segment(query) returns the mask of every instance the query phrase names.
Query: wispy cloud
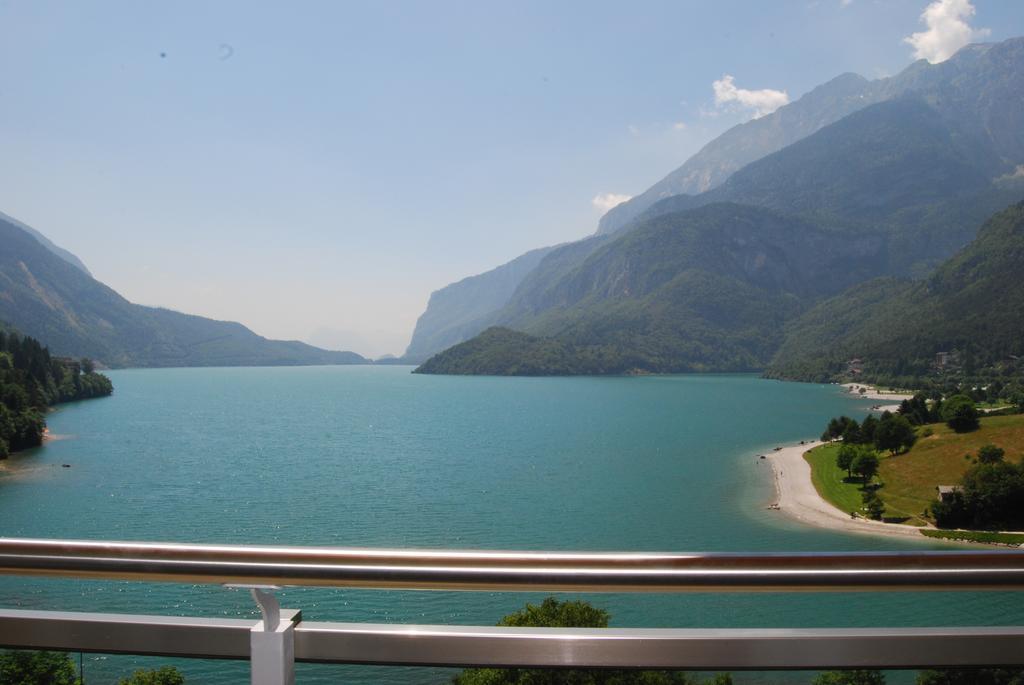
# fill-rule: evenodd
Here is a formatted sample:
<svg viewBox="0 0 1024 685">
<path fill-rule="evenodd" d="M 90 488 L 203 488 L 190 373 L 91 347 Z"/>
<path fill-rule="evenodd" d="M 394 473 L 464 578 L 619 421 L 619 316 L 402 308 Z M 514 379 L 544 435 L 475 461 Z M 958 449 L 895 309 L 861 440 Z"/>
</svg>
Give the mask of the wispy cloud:
<svg viewBox="0 0 1024 685">
<path fill-rule="evenodd" d="M 731 107 L 749 110 L 753 110 L 755 118 L 769 114 L 789 102 L 788 92 L 771 89 L 751 90 L 739 88 L 735 85 L 733 75 L 725 74 L 722 79 L 713 82 L 712 86 L 715 96 L 715 104 L 719 107 Z"/>
<path fill-rule="evenodd" d="M 598 194 L 591 200 L 592 205 L 603 212 L 606 212 L 616 206 L 631 199 L 631 195 L 612 193 Z"/>
<path fill-rule="evenodd" d="M 970 0 L 935 0 L 926 7 L 920 18 L 927 28 L 925 31 L 914 33 L 903 40 L 914 48 L 914 56 L 919 59 L 925 59 L 931 63 L 938 63 L 946 60 L 958 50 L 974 40 L 985 38 L 992 32 L 986 28 L 974 29 L 968 23 L 975 14 L 975 8 Z"/>
</svg>

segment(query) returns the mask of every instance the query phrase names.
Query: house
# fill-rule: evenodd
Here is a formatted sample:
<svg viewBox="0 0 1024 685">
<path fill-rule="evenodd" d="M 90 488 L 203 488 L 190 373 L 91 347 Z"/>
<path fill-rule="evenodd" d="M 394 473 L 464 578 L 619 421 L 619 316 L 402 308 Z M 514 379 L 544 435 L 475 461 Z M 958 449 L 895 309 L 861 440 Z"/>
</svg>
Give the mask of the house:
<svg viewBox="0 0 1024 685">
<path fill-rule="evenodd" d="M 936 487 L 939 499 L 944 502 L 952 501 L 955 493 L 961 491 L 961 486 L 957 485 L 950 486 L 948 485 L 941 485 Z"/>
</svg>

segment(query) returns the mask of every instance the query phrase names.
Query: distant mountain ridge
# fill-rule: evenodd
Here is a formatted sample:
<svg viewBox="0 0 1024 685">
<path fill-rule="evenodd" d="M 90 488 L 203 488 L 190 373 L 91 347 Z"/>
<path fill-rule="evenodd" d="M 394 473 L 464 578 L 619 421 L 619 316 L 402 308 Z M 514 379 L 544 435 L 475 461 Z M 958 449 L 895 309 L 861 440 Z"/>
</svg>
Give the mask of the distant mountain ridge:
<svg viewBox="0 0 1024 685">
<path fill-rule="evenodd" d="M 410 343 L 404 355 L 406 361 L 421 362 L 437 351 L 458 343 L 474 335 L 488 326 L 496 312 L 506 304 L 523 278 L 537 266 L 543 258 L 555 248 L 548 247 L 533 250 L 503 265 L 479 275 L 469 277 L 432 293 L 426 311 L 419 317 Z"/>
<path fill-rule="evenodd" d="M 0 217 L 0 320 L 41 341 L 57 355 L 91 358 L 111 368 L 138 366 L 215 366 L 339 364 L 366 363 L 365 359 L 353 352 L 329 352 L 295 341 L 274 341 L 259 336 L 239 323 L 219 321 L 131 303 L 63 256 L 59 256 L 19 225 Z"/>
<path fill-rule="evenodd" d="M 736 187 L 728 192 L 717 192 L 736 172 L 869 107 L 910 94 L 949 120 L 972 112 L 979 127 L 968 135 L 988 136 L 982 140 L 965 140 L 963 147 L 998 151 L 1007 173 L 1013 170 L 1011 162 L 1024 163 L 1024 130 L 1010 122 L 1019 122 L 1020 93 L 1024 93 L 1024 37 L 998 43 L 966 46 L 948 61 L 934 65 L 922 60 L 910 65 L 895 77 L 870 81 L 855 74 L 843 74 L 769 115 L 738 125 L 707 145 L 682 166 L 637 197 L 610 210 L 602 219 L 596 236 L 602 239 L 634 228 L 654 216 L 714 202 L 753 202 Z M 507 322 L 505 315 L 494 311 L 482 314 L 493 302 L 504 301 L 500 308 L 535 296 L 525 293 L 541 291 L 565 269 L 579 268 L 579 256 L 588 252 L 597 243 L 592 239 L 556 249 L 528 272 L 516 271 L 522 280 L 513 296 L 494 297 L 486 281 L 462 280 L 460 303 L 477 302 L 475 318 L 456 329 L 443 342 L 467 339 L 488 326 Z M 915 275 L 921 275 L 972 237 L 974 228 L 987 216 L 1013 200 L 1012 192 L 992 192 L 989 198 L 966 211 L 942 217 L 948 226 L 959 225 L 959 230 L 932 232 L 932 237 L 941 236 L 946 243 L 929 249 L 934 253 L 915 261 Z M 423 318 L 443 320 L 449 316 L 445 300 L 431 301 Z M 417 344 L 417 356 L 441 350 L 436 344 Z M 414 336 L 423 342 L 429 339 L 418 327 Z M 928 217 L 918 216 L 917 225 L 923 227 Z"/>
</svg>

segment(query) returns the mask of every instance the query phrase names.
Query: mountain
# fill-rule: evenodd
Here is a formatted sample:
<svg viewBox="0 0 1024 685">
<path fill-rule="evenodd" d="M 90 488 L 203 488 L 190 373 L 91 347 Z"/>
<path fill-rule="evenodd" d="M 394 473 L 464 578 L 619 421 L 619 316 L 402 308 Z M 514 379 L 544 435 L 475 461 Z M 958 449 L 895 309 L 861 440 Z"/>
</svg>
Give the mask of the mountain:
<svg viewBox="0 0 1024 685">
<path fill-rule="evenodd" d="M 614 233 L 625 226 L 651 206 L 664 198 L 682 194 L 695 195 L 717 187 L 733 173 L 744 166 L 805 137 L 853 112 L 878 101 L 882 94 L 880 90 L 871 88 L 871 82 L 857 74 L 846 73 L 818 87 L 793 102 L 770 114 L 733 127 L 706 145 L 682 165 L 642 193 L 609 210 L 599 221 L 598 234 Z"/>
<path fill-rule="evenodd" d="M 87 275 L 91 276 L 91 274 L 85 265 L 77 256 L 66 250 L 56 245 L 40 232 L 33 228 L 0 211 L 0 221 L 5 221 L 30 234 L 46 248 L 54 254 L 77 268 Z"/>
<path fill-rule="evenodd" d="M 996 44 L 968 45 L 947 61 L 933 65 L 921 59 L 894 77 L 870 81 L 854 74 L 843 74 L 769 115 L 738 125 L 714 140 L 675 171 L 637 197 L 610 210 L 601 220 L 597 236 L 604 238 L 635 228 L 653 215 L 716 202 L 756 202 L 756 197 L 739 186 L 725 195 L 710 193 L 729 181 L 736 172 L 873 105 L 909 96 L 931 107 L 962 150 L 998 151 L 996 155 L 1004 162 L 1001 174 L 1013 173 L 1009 163 L 1024 161 L 1024 127 L 1019 126 L 1024 88 L 1024 39 L 1018 38 Z M 929 254 L 907 260 L 918 277 L 971 238 L 971 231 L 987 216 L 1013 200 L 1012 192 L 992 192 L 987 199 L 979 198 L 963 213 L 956 204 L 946 203 L 938 215 L 935 206 L 918 208 L 918 216 L 895 217 L 910 243 L 892 252 L 898 255 L 914 255 L 923 240 Z M 417 359 L 440 350 L 441 343 L 453 344 L 505 319 L 490 306 L 503 307 L 514 297 L 492 297 L 485 281 L 464 280 L 457 308 L 473 302 L 474 318 L 449 329 L 452 334 L 428 344 L 416 344 Z M 555 258 L 540 260 L 536 270 L 515 270 L 523 289 L 540 290 L 561 271 L 579 267 L 580 260 L 569 260 L 564 249 L 555 264 Z M 428 308 L 431 318 L 444 319 L 450 316 L 445 301 L 432 302 Z M 943 230 L 930 230 L 926 224 L 935 218 L 946 223 Z M 589 241 L 574 253 L 586 255 L 595 242 Z M 791 211 L 795 208 L 768 204 L 772 208 Z M 505 283 L 515 289 L 514 279 Z"/>
<path fill-rule="evenodd" d="M 1024 203 L 1018 203 L 993 216 L 979 231 L 976 239 L 942 265 L 928 278 L 917 283 L 888 278 L 864 283 L 819 304 L 793 323 L 768 372 L 775 377 L 815 380 L 829 379 L 846 371 L 848 360 L 861 358 L 865 374 L 874 377 L 926 376 L 935 369 L 938 352 L 953 353 L 968 370 L 998 365 L 1024 355 L 1024 285 L 1019 276 L 1024 260 Z"/>
<path fill-rule="evenodd" d="M 785 323 L 822 299 L 851 285 L 880 276 L 923 276 L 973 238 L 978 226 L 996 210 L 1024 197 L 1024 178 L 1017 172 L 1024 155 L 1024 89 L 1017 89 L 1014 78 L 994 78 L 981 83 L 964 81 L 935 99 L 913 93 L 868 106 L 783 149 L 744 167 L 716 188 L 697 196 L 679 195 L 658 202 L 636 219 L 630 230 L 604 237 L 602 246 L 591 250 L 593 240 L 561 248 L 560 254 L 578 253 L 553 269 L 544 269 L 554 252 L 529 274 L 503 309 L 489 322 L 536 336 L 552 337 L 602 360 L 591 372 L 739 371 L 765 368 L 782 341 Z M 511 357 L 505 368 L 520 368 L 522 359 Z"/>
<path fill-rule="evenodd" d="M 749 371 L 763 368 L 781 343 L 783 324 L 803 311 L 803 302 L 815 291 L 843 288 L 868 273 L 885 236 L 844 238 L 803 220 L 760 208 L 731 204 L 716 204 L 679 214 L 656 217 L 630 233 L 595 249 L 579 267 L 547 289 L 527 307 L 521 302 L 503 312 L 511 326 L 526 333 L 496 327 L 429 360 L 419 370 L 425 373 L 471 373 L 484 368 L 488 374 L 534 374 L 555 368 L 557 374 L 716 371 Z"/>
<path fill-rule="evenodd" d="M 410 343 L 404 355 L 405 361 L 420 362 L 439 351 L 475 335 L 488 326 L 493 315 L 505 305 L 526 274 L 533 270 L 553 248 L 549 247 L 532 250 L 505 264 L 480 275 L 469 277 L 432 293 L 425 312 L 419 317 Z"/>
<path fill-rule="evenodd" d="M 996 182 L 1015 168 L 1015 160 L 1004 158 L 999 140 L 980 141 L 967 133 L 983 125 L 983 115 L 954 118 L 919 96 L 906 96 L 867 107 L 780 151 L 747 166 L 717 188 L 697 196 L 680 195 L 657 202 L 641 216 L 640 221 L 717 202 L 732 202 L 758 206 L 809 218 L 840 233 L 858 233 L 882 230 L 889 234 L 888 265 L 876 275 L 908 273 L 921 276 L 970 240 L 983 220 L 1020 196 L 1020 183 Z M 1024 89 L 1014 97 L 1022 109 L 1005 125 L 1024 128 Z"/>
<path fill-rule="evenodd" d="M 844 74 L 814 89 L 797 100 L 767 115 L 736 126 L 709 143 L 681 166 L 640 195 L 609 210 L 599 222 L 598 234 L 613 233 L 623 228 L 657 202 L 675 195 L 696 195 L 715 188 L 744 166 L 805 138 L 828 125 L 873 104 L 910 94 L 919 95 L 933 105 L 943 103 L 948 112 L 986 111 L 987 116 L 976 133 L 982 136 L 994 135 L 996 145 L 1003 145 L 1008 157 L 1020 159 L 1023 139 L 1001 120 L 1017 116 L 1013 110 L 1015 99 L 1001 100 L 999 94 L 1024 89 L 1024 76 L 1021 69 L 1024 38 L 1015 38 L 996 44 L 978 44 L 966 46 L 945 62 L 931 64 L 924 60 L 913 63 L 896 76 L 870 81 L 856 74 Z"/>
<path fill-rule="evenodd" d="M 273 341 L 257 335 L 239 323 L 218 321 L 158 308 L 145 307 L 131 303 L 65 258 L 58 256 L 32 235 L 7 219 L 0 219 L 0 318 L 25 334 L 43 341 L 56 355 L 92 358 L 109 367 L 150 366 L 212 366 L 336 364 L 365 363 L 365 359 L 351 352 L 329 352 L 296 341 Z"/>
</svg>

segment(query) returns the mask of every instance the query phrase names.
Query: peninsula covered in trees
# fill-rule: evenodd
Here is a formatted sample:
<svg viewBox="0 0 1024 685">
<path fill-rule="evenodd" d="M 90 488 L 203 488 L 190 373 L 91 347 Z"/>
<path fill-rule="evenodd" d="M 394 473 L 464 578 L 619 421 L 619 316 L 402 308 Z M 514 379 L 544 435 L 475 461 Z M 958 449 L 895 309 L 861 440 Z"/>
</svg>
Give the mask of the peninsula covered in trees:
<svg viewBox="0 0 1024 685">
<path fill-rule="evenodd" d="M 108 377 L 95 371 L 92 361 L 87 359 L 79 360 L 56 358 L 37 340 L 9 331 L 0 331 L 0 458 L 6 458 L 11 452 L 41 445 L 45 427 L 44 414 L 49 407 L 59 403 L 110 395 L 114 389 Z"/>
</svg>

